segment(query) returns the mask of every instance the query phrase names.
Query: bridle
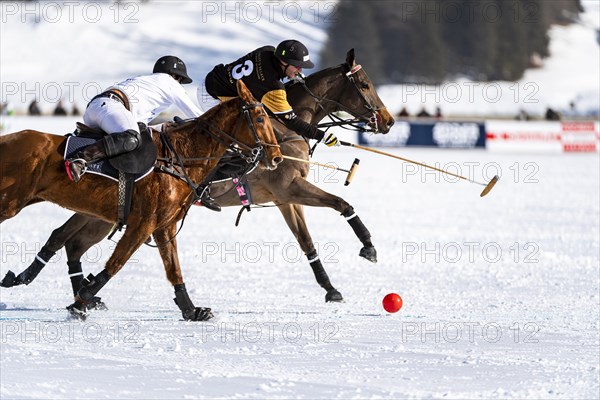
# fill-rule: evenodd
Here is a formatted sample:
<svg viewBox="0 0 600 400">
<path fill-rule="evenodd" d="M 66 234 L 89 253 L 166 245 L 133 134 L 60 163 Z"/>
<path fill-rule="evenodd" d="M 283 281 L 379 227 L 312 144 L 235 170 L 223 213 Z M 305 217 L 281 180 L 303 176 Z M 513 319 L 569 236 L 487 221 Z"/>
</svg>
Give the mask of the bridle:
<svg viewBox="0 0 600 400">
<path fill-rule="evenodd" d="M 268 118 L 262 103 L 258 102 L 250 103 L 246 103 L 240 98 L 237 99 L 243 104 L 233 132 L 237 131 L 240 124 L 243 120 L 248 124 L 253 136 L 254 142 L 254 147 L 248 146 L 226 132 L 209 123 L 196 119 L 204 125 L 200 131 L 227 148 L 229 154 L 219 157 L 183 158 L 177 153 L 167 135 L 161 131 L 159 132 L 161 140 L 166 150 L 171 156 L 164 158 L 157 158 L 157 163 L 155 169 L 173 176 L 187 183 L 192 190 L 192 193 L 196 193 L 196 199 L 198 196 L 196 190 L 200 184 L 193 182 L 187 173 L 186 168 L 197 167 L 197 162 L 202 162 L 210 160 L 217 160 L 228 156 L 233 158 L 237 156 L 243 158 L 247 163 L 248 167 L 244 169 L 242 176 L 246 174 L 255 167 L 257 163 L 264 159 L 266 155 L 264 151 L 264 147 L 279 147 L 279 144 L 274 144 L 262 142 L 259 137 L 253 120 L 250 115 L 250 110 L 257 107 L 261 108 L 265 118 Z M 184 215 L 180 226 L 174 236 L 161 245 L 163 245 L 174 240 L 182 228 L 189 209 L 194 202 L 190 202 L 184 209 Z M 181 120 L 181 123 L 189 122 L 195 119 Z M 151 247 L 158 247 L 158 245 L 146 244 Z M 158 163 L 164 163 L 159 166 Z"/>
<path fill-rule="evenodd" d="M 347 72 L 342 71 L 345 77 L 352 85 L 361 101 L 361 105 L 367 111 L 362 114 L 351 109 L 338 101 L 314 94 L 308 87 L 303 76 L 300 76 L 296 79 L 302 86 L 307 93 L 316 100 L 317 106 L 324 110 L 322 103 L 327 102 L 335 104 L 336 110 L 345 112 L 353 116 L 353 119 L 344 119 L 332 113 L 326 115 L 333 121 L 317 124 L 317 127 L 327 129 L 334 126 L 338 126 L 348 130 L 367 132 L 377 132 L 379 128 L 378 123 L 377 113 L 381 108 L 370 103 L 368 99 L 364 96 L 359 87 L 356 79 L 354 75 L 363 68 L 360 64 L 356 64 Z M 367 121 L 372 125 L 367 128 L 362 124 Z M 344 64 L 341 66 L 331 68 L 344 68 L 348 65 Z"/>
<path fill-rule="evenodd" d="M 204 121 L 198 120 L 200 127 L 202 133 L 207 135 L 213 140 L 227 148 L 227 155 L 220 157 L 183 158 L 176 151 L 165 133 L 160 132 L 161 139 L 170 156 L 163 158 L 158 158 L 156 161 L 166 163 L 155 167 L 160 171 L 165 172 L 187 182 L 190 187 L 195 190 L 198 185 L 192 181 L 184 168 L 196 167 L 205 161 L 216 160 L 226 157 L 238 157 L 244 159 L 249 166 L 248 171 L 259 162 L 264 160 L 266 155 L 264 151 L 265 147 L 279 147 L 278 144 L 266 143 L 260 140 L 253 120 L 250 114 L 250 110 L 257 107 L 261 108 L 265 118 L 268 118 L 262 103 L 258 102 L 250 103 L 244 103 L 242 99 L 238 98 L 237 100 L 243 103 L 241 108 L 240 115 L 235 125 L 234 132 L 238 130 L 240 124 L 245 121 L 248 125 L 252 134 L 254 142 L 254 146 L 252 147 L 242 142 L 214 125 Z M 191 119 L 182 121 L 183 122 L 191 121 Z"/>
</svg>

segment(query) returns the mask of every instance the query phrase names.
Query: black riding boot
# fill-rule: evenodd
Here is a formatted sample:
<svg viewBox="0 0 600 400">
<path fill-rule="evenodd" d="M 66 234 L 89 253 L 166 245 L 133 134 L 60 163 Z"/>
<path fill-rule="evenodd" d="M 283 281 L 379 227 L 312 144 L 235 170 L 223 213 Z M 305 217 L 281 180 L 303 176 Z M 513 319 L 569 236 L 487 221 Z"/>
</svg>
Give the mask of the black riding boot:
<svg viewBox="0 0 600 400">
<path fill-rule="evenodd" d="M 65 167 L 70 180 L 76 183 L 80 180 L 82 175 L 87 171 L 87 164 L 102 161 L 100 160 L 107 158 L 107 156 L 103 138 L 95 143 L 86 147 L 81 151 L 77 153 L 76 157 L 65 160 Z"/>
<path fill-rule="evenodd" d="M 196 193 L 199 198 L 196 202 L 200 204 L 210 210 L 217 212 L 221 212 L 221 207 L 210 195 L 210 191 L 208 185 L 199 185 L 196 189 Z"/>
<path fill-rule="evenodd" d="M 65 161 L 65 165 L 69 179 L 76 183 L 80 180 L 82 175 L 87 171 L 87 165 L 93 163 L 112 157 L 135 150 L 139 146 L 140 138 L 140 134 L 134 130 L 128 130 L 123 132 L 111 134 L 106 136 L 77 153 L 76 157 L 71 158 Z"/>
</svg>

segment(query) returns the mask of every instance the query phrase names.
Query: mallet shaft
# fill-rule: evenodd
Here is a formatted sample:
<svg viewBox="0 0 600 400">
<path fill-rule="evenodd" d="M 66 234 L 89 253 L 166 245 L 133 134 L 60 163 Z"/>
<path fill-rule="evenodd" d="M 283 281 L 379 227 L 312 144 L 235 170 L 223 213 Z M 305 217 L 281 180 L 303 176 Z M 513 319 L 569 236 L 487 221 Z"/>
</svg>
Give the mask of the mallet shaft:
<svg viewBox="0 0 600 400">
<path fill-rule="evenodd" d="M 478 184 L 484 186 L 488 185 L 487 184 L 474 181 L 463 176 L 452 173 L 429 165 L 408 159 L 388 153 L 367 147 L 342 141 L 339 141 L 341 145 L 353 147 L 394 158 L 397 159 L 431 169 L 466 180 L 470 182 Z"/>
<path fill-rule="evenodd" d="M 485 187 L 480 195 L 482 197 L 488 194 L 498 181 L 500 176 L 494 176 L 487 184 L 472 180 L 463 176 L 456 174 L 422 163 L 408 159 L 388 153 L 367 147 L 362 146 L 343 141 L 339 141 L 340 144 L 344 146 L 348 146 L 360 149 L 382 155 L 408 162 L 446 174 L 465 180 L 471 183 L 477 184 Z"/>
<path fill-rule="evenodd" d="M 292 156 L 282 155 L 283 158 L 305 163 L 317 165 L 326 168 L 333 169 L 349 173 L 351 171 L 344 169 L 334 166 L 320 163 L 319 162 L 306 160 L 298 158 Z"/>
</svg>

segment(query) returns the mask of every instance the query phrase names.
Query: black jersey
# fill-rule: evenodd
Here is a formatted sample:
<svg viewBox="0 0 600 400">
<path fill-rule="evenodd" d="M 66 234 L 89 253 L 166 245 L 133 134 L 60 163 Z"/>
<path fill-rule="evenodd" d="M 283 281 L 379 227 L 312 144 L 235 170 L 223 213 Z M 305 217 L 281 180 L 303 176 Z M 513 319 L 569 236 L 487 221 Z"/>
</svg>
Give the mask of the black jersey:
<svg viewBox="0 0 600 400">
<path fill-rule="evenodd" d="M 287 127 L 306 137 L 319 140 L 323 138 L 324 132 L 296 117 L 292 107 L 288 102 L 284 84 L 282 80 L 285 76 L 279 61 L 274 54 L 275 48 L 271 46 L 264 46 L 253 51 L 229 64 L 219 64 L 206 76 L 205 83 L 206 91 L 212 96 L 221 100 L 238 96 L 237 92 L 236 81 L 241 79 L 255 98 L 265 105 L 269 110 L 280 117 Z"/>
<path fill-rule="evenodd" d="M 284 113 L 293 110 L 284 95 L 282 99 L 281 91 L 285 95 L 285 88 L 281 80 L 285 77 L 274 54 L 275 47 L 269 46 L 263 46 L 227 65 L 219 64 L 206 76 L 206 89 L 209 94 L 217 98 L 237 97 L 236 81 L 241 79 L 256 99 L 262 102 L 274 113 Z M 272 91 L 279 92 L 275 97 Z"/>
</svg>

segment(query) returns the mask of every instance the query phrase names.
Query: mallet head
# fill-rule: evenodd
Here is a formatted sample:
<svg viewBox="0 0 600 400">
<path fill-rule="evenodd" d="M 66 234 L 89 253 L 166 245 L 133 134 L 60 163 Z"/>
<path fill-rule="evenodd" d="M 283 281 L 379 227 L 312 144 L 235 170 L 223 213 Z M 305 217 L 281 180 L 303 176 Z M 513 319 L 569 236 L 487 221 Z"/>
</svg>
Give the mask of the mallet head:
<svg viewBox="0 0 600 400">
<path fill-rule="evenodd" d="M 482 197 L 488 194 L 499 180 L 499 176 L 497 175 L 495 175 L 486 186 L 482 192 L 481 191 L 480 197 Z"/>
<path fill-rule="evenodd" d="M 357 170 L 360 160 L 356 158 L 355 159 L 349 171 L 344 185 L 347 186 L 350 184 Z"/>
</svg>

